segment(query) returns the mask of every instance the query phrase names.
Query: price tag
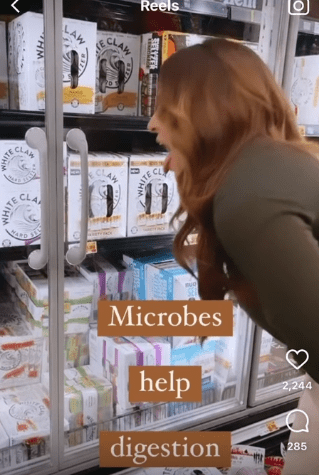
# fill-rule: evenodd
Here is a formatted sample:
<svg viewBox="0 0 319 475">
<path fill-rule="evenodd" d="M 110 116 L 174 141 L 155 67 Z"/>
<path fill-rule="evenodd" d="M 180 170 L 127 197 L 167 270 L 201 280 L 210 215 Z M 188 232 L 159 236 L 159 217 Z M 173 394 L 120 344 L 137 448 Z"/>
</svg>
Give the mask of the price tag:
<svg viewBox="0 0 319 475">
<path fill-rule="evenodd" d="M 263 436 L 272 432 L 274 432 L 280 430 L 280 428 L 277 424 L 276 421 L 269 421 L 262 425 L 262 426 L 259 432 L 259 436 Z"/>
<path fill-rule="evenodd" d="M 305 126 L 299 126 L 299 132 L 303 135 L 305 136 L 306 134 L 306 130 Z"/>
<path fill-rule="evenodd" d="M 86 254 L 98 253 L 97 252 L 97 242 L 95 241 L 91 241 L 93 242 L 88 242 L 87 245 Z"/>
</svg>

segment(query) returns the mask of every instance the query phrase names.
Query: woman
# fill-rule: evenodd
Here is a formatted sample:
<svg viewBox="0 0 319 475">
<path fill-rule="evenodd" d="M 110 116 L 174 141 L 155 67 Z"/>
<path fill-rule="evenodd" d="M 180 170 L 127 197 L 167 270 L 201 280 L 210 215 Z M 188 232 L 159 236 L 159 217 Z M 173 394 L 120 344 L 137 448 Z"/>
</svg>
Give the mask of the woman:
<svg viewBox="0 0 319 475">
<path fill-rule="evenodd" d="M 306 349 L 310 358 L 304 367 L 313 389 L 304 391 L 298 406 L 310 416 L 309 432 L 291 433 L 291 441 L 307 442 L 307 451 L 296 450 L 287 452 L 284 475 L 319 475 L 319 370 L 317 346 L 319 339 L 319 174 L 318 147 L 304 139 L 299 133 L 294 114 L 286 98 L 267 67 L 257 55 L 239 43 L 223 39 L 210 39 L 204 43 L 181 50 L 169 58 L 161 68 L 155 113 L 149 124 L 149 129 L 157 134 L 157 141 L 170 150 L 164 167 L 175 172 L 179 190 L 181 204 L 176 216 L 186 212 L 187 218 L 175 239 L 174 250 L 177 260 L 191 272 L 191 266 L 184 254 L 184 241 L 195 228 L 199 235 L 196 253 L 200 294 L 202 299 L 223 299 L 226 291 L 233 290 L 239 302 L 254 321 L 291 349 Z M 294 430 L 303 422 L 296 417 Z M 295 359 L 301 363 L 301 354 Z"/>
</svg>

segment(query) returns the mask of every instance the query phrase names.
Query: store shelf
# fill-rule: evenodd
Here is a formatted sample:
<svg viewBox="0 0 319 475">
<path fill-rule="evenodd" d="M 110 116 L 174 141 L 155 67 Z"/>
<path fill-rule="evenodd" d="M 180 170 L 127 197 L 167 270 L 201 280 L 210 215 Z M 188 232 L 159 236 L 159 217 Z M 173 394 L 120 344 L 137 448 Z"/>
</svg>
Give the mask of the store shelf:
<svg viewBox="0 0 319 475">
<path fill-rule="evenodd" d="M 64 114 L 64 125 L 66 128 L 81 127 L 85 127 L 87 126 L 99 130 L 109 130 L 132 131 L 146 131 L 150 118 L 146 117 L 117 116 L 105 115 L 94 115 Z M 8 110 L 0 110 L 0 122 L 1 128 L 18 127 L 22 128 L 39 127 L 44 127 L 45 123 L 45 113 L 43 112 Z"/>
</svg>

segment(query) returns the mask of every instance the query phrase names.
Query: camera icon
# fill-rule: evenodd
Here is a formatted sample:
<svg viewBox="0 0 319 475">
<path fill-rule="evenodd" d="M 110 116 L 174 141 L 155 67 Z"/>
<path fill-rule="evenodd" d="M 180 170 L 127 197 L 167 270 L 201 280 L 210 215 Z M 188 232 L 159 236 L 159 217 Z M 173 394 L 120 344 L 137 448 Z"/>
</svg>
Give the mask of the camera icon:
<svg viewBox="0 0 319 475">
<path fill-rule="evenodd" d="M 290 15 L 308 15 L 310 11 L 310 0 L 288 0 L 288 11 Z"/>
</svg>

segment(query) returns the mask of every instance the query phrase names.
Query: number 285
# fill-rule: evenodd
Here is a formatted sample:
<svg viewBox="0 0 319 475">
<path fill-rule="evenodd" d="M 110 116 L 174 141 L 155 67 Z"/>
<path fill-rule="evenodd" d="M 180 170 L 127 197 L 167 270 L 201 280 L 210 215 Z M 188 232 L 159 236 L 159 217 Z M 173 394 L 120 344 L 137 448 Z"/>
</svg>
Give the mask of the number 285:
<svg viewBox="0 0 319 475">
<path fill-rule="evenodd" d="M 293 442 L 288 442 L 288 445 L 287 450 L 307 450 L 307 446 L 306 442 L 298 443 L 300 442 L 291 443 Z"/>
</svg>

